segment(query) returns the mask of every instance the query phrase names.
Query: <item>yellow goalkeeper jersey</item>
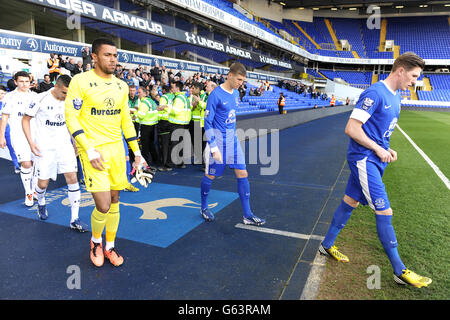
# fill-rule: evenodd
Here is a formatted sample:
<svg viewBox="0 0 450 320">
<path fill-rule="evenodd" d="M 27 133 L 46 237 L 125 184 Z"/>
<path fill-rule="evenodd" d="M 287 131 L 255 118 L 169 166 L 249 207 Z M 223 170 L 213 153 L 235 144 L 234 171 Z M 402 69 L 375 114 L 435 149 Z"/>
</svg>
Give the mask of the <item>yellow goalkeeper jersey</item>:
<svg viewBox="0 0 450 320">
<path fill-rule="evenodd" d="M 68 90 L 65 106 L 66 123 L 69 130 L 76 141 L 79 148 L 86 150 L 102 145 L 115 142 L 122 141 L 122 131 L 133 152 L 139 150 L 135 129 L 131 119 L 128 104 L 128 85 L 123 81 L 113 76 L 108 79 L 99 76 L 92 70 L 75 75 L 71 81 Z"/>
</svg>

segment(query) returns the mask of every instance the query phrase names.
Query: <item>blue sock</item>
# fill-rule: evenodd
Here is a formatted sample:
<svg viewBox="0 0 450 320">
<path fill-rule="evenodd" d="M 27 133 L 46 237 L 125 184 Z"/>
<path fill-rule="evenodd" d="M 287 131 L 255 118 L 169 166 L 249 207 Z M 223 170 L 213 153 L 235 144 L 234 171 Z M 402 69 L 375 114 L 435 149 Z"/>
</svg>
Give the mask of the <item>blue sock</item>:
<svg viewBox="0 0 450 320">
<path fill-rule="evenodd" d="M 252 216 L 252 213 L 250 207 L 249 198 L 250 200 L 250 187 L 249 182 L 247 177 L 245 178 L 239 178 L 237 179 L 238 183 L 238 191 L 240 199 L 244 214 L 244 217 L 248 217 Z"/>
<path fill-rule="evenodd" d="M 342 200 L 340 204 L 336 210 L 334 214 L 333 219 L 326 235 L 322 243 L 325 248 L 329 249 L 334 243 L 339 233 L 344 227 L 349 219 L 354 208 L 346 203 Z"/>
<path fill-rule="evenodd" d="M 207 200 L 208 196 L 211 186 L 212 180 L 205 175 L 202 180 L 201 185 L 201 208 L 202 210 L 208 208 L 208 202 Z"/>
<path fill-rule="evenodd" d="M 401 260 L 397 248 L 397 241 L 396 237 L 395 232 L 391 223 L 392 215 L 376 215 L 376 224 L 378 236 L 381 243 L 390 261 L 396 275 L 402 275 L 402 270 L 406 269 L 406 267 Z"/>
</svg>

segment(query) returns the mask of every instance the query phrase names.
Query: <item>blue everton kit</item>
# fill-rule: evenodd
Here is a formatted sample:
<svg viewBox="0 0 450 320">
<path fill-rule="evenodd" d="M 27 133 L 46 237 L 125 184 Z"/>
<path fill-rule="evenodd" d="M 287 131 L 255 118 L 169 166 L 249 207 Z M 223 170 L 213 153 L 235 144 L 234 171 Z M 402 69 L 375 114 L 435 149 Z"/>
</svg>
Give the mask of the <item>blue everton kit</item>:
<svg viewBox="0 0 450 320">
<path fill-rule="evenodd" d="M 375 152 L 359 144 L 350 138 L 347 156 L 347 161 L 351 171 L 346 190 L 347 195 L 365 205 L 369 205 L 372 209 L 380 211 L 389 209 L 390 205 L 382 178 L 385 169 L 388 164 L 382 162 Z M 362 128 L 366 135 L 372 140 L 385 149 L 389 150 L 389 141 L 399 117 L 401 100 L 400 95 L 389 88 L 381 81 L 374 84 L 362 93 L 350 117 L 358 120 L 363 123 Z"/>
<path fill-rule="evenodd" d="M 207 173 L 211 175 L 218 176 L 222 175 L 226 165 L 234 169 L 238 169 L 242 170 L 246 169 L 245 160 L 241 147 L 236 135 L 236 111 L 239 101 L 239 93 L 234 89 L 232 93 L 225 91 L 220 85 L 212 91 L 208 98 L 205 113 L 204 127 L 209 149 L 205 153 L 207 169 Z M 222 155 L 223 160 L 222 164 L 216 162 L 212 157 L 213 151 L 220 151 Z"/>
</svg>

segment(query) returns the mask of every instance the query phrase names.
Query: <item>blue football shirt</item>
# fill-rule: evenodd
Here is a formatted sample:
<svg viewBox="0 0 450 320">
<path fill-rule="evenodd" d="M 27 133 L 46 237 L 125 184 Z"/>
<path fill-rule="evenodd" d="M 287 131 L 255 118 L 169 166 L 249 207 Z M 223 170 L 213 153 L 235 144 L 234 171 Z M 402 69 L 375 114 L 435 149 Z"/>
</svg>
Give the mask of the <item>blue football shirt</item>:
<svg viewBox="0 0 450 320">
<path fill-rule="evenodd" d="M 239 92 L 233 89 L 231 93 L 226 91 L 220 86 L 219 86 L 213 90 L 208 97 L 205 113 L 204 127 L 208 143 L 213 151 L 216 147 L 220 147 L 227 143 L 232 143 L 234 140 L 236 132 L 236 112 L 239 102 Z"/>
<path fill-rule="evenodd" d="M 360 96 L 350 117 L 358 120 L 363 123 L 362 128 L 368 137 L 382 147 L 387 150 L 389 149 L 389 141 L 399 117 L 400 112 L 401 98 L 399 93 L 393 91 L 382 81 L 374 84 L 364 91 Z M 357 161 L 367 157 L 371 160 L 381 162 L 377 155 L 371 150 L 359 144 L 352 139 L 350 139 L 347 156 L 348 160 Z"/>
</svg>

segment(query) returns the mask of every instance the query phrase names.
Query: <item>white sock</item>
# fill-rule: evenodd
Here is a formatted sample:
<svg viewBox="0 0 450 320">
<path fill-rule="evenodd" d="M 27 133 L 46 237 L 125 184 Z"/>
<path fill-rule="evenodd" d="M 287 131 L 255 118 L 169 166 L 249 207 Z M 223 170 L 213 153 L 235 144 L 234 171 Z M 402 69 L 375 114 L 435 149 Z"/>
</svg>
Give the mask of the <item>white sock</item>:
<svg viewBox="0 0 450 320">
<path fill-rule="evenodd" d="M 101 244 L 102 242 L 102 238 L 95 238 L 93 235 L 91 238 L 92 242 Z"/>
<path fill-rule="evenodd" d="M 109 249 L 114 248 L 114 241 L 110 242 L 106 241 L 105 250 L 111 250 Z"/>
<path fill-rule="evenodd" d="M 45 197 L 46 189 L 41 189 L 37 184 L 35 188 L 36 191 L 38 203 L 41 206 L 45 205 L 46 203 Z"/>
<path fill-rule="evenodd" d="M 32 173 L 32 169 L 30 168 L 25 168 L 21 166 L 21 171 L 20 175 L 26 195 L 31 194 L 32 194 L 31 185 Z"/>
<path fill-rule="evenodd" d="M 80 190 L 79 185 L 80 184 L 77 183 L 73 184 L 68 184 L 68 196 L 71 208 L 71 222 L 75 221 L 78 218 L 80 198 Z"/>
</svg>

